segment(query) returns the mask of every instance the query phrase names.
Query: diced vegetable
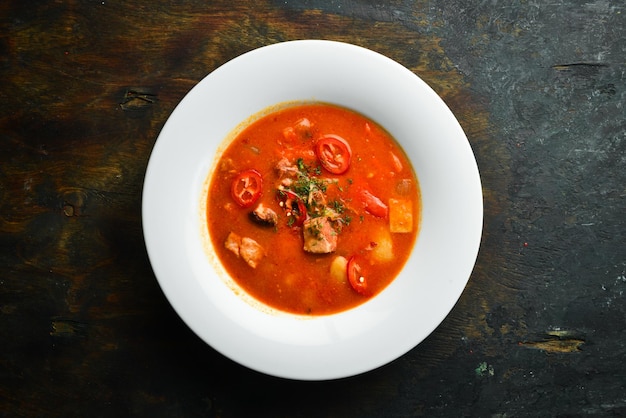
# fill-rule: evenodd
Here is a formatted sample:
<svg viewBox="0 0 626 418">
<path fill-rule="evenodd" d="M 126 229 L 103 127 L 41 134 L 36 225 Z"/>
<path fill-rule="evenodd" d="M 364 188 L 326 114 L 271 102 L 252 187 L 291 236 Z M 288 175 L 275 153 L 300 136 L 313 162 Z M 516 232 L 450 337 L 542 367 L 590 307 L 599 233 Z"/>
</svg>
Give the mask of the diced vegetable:
<svg viewBox="0 0 626 418">
<path fill-rule="evenodd" d="M 383 219 L 387 217 L 388 213 L 388 208 L 378 197 L 374 195 L 366 189 L 363 189 L 359 194 L 362 203 L 365 210 L 372 215 Z"/>
<path fill-rule="evenodd" d="M 389 221 L 390 231 L 393 233 L 410 233 L 413 229 L 413 212 L 412 201 L 407 199 L 395 199 L 391 198 L 389 201 Z"/>
<path fill-rule="evenodd" d="M 347 267 L 348 261 L 345 257 L 341 256 L 337 256 L 332 260 L 330 267 L 330 275 L 336 282 L 341 283 L 345 283 L 347 280 Z"/>
<path fill-rule="evenodd" d="M 401 160 L 398 157 L 395 153 L 391 152 L 390 153 L 393 165 L 394 170 L 397 172 L 398 172 L 402 171 L 403 167 Z"/>
<path fill-rule="evenodd" d="M 389 231 L 386 227 L 378 230 L 373 237 L 373 241 L 376 245 L 372 248 L 372 255 L 374 259 L 379 262 L 387 262 L 393 260 L 394 256 L 392 239 Z"/>
</svg>

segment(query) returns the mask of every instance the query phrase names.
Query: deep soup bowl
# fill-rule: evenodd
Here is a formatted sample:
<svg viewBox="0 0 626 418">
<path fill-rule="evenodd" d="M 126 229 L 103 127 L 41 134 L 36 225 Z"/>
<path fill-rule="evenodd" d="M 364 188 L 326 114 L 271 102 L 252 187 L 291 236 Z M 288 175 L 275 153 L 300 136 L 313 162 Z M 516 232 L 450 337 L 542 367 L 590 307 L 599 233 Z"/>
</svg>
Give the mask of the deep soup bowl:
<svg viewBox="0 0 626 418">
<path fill-rule="evenodd" d="M 301 380 L 328 380 L 360 374 L 381 366 L 403 355 L 424 340 L 447 316 L 462 293 L 472 272 L 480 245 L 483 212 L 480 176 L 470 144 L 455 117 L 437 94 L 415 74 L 395 61 L 368 49 L 344 43 L 318 40 L 304 40 L 276 44 L 253 50 L 222 65 L 197 84 L 178 105 L 164 126 L 154 146 L 147 169 L 143 191 L 142 214 L 145 242 L 154 273 L 165 295 L 182 320 L 206 343 L 229 358 L 247 367 L 270 375 Z M 312 101 L 341 105 L 361 113 L 384 127 L 400 144 L 411 161 L 420 185 L 422 206 L 420 230 L 410 258 L 396 279 L 378 295 L 358 307 L 333 315 L 305 317 L 278 312 L 253 300 L 230 279 L 215 257 L 208 234 L 205 212 L 208 184 L 217 156 L 237 129 L 265 109 L 282 103 Z"/>
</svg>

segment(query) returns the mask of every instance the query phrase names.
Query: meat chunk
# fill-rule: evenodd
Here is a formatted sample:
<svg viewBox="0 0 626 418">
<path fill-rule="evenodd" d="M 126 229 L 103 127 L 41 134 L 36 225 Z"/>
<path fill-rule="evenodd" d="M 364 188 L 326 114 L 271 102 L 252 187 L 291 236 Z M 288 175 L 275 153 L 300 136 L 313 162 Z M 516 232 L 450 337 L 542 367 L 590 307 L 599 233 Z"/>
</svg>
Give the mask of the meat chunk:
<svg viewBox="0 0 626 418">
<path fill-rule="evenodd" d="M 240 248 L 240 254 L 244 261 L 253 268 L 256 268 L 265 255 L 265 252 L 262 246 L 258 244 L 255 240 L 247 237 L 243 237 Z"/>
<path fill-rule="evenodd" d="M 326 204 L 326 198 L 324 192 L 316 188 L 312 188 L 309 193 L 308 200 L 309 207 L 313 208 L 314 212 L 321 212 Z"/>
<path fill-rule="evenodd" d="M 334 229 L 331 223 L 327 217 L 318 217 L 306 219 L 303 225 L 304 247 L 303 246 L 304 251 L 312 253 L 323 254 L 334 252 L 337 247 L 337 233 Z"/>
<path fill-rule="evenodd" d="M 295 126 L 295 130 L 304 137 L 308 137 L 307 138 L 311 136 L 311 132 L 310 131 L 312 127 L 312 124 L 309 119 L 305 118 L 302 118 L 297 121 Z"/>
<path fill-rule="evenodd" d="M 233 232 L 230 232 L 225 242 L 225 248 L 229 250 L 235 254 L 238 258 L 240 255 L 241 237 L 237 234 Z"/>
<path fill-rule="evenodd" d="M 296 177 L 299 171 L 297 166 L 290 162 L 288 158 L 282 157 L 278 162 L 275 168 L 279 175 L 279 178 L 292 177 Z"/>
<path fill-rule="evenodd" d="M 251 268 L 256 268 L 265 255 L 265 252 L 262 246 L 252 239 L 247 237 L 241 237 L 237 234 L 233 232 L 230 232 L 225 242 L 225 247 L 232 252 L 238 257 L 241 257 Z"/>
<path fill-rule="evenodd" d="M 278 216 L 275 211 L 271 209 L 260 203 L 253 212 L 250 213 L 250 218 L 255 222 L 263 226 L 275 226 L 278 221 Z"/>
<path fill-rule="evenodd" d="M 312 137 L 311 129 L 312 125 L 308 118 L 302 118 L 297 121 L 294 126 L 287 127 L 283 131 L 283 144 L 291 145 L 295 145 L 299 139 L 307 139 Z"/>
</svg>

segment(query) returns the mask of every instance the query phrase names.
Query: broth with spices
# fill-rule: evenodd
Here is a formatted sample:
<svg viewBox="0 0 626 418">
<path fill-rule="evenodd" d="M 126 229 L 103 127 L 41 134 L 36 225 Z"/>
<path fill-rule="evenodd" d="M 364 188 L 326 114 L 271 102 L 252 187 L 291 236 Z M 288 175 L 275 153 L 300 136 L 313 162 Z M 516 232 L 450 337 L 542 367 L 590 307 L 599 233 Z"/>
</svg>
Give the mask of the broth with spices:
<svg viewBox="0 0 626 418">
<path fill-rule="evenodd" d="M 418 180 L 407 157 L 396 141 L 381 127 L 361 114 L 342 107 L 321 103 L 292 105 L 272 112 L 251 123 L 236 136 L 220 156 L 209 184 L 207 211 L 209 234 L 217 256 L 233 280 L 251 296 L 270 307 L 291 313 L 307 315 L 327 315 L 350 309 L 374 297 L 393 281 L 409 258 L 419 230 L 421 204 Z"/>
</svg>

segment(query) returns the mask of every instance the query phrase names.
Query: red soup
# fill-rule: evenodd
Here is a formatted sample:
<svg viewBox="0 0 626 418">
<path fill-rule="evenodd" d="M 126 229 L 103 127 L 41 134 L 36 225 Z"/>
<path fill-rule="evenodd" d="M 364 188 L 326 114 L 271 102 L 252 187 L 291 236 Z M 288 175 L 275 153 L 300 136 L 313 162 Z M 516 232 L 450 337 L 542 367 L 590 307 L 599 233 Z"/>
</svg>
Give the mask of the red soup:
<svg viewBox="0 0 626 418">
<path fill-rule="evenodd" d="M 289 106 L 268 114 L 252 123 L 236 136 L 220 157 L 209 186 L 207 213 L 209 234 L 219 259 L 229 274 L 247 293 L 268 306 L 295 314 L 322 315 L 336 313 L 357 306 L 378 294 L 396 277 L 409 257 L 418 232 L 421 206 L 418 181 L 405 154 L 394 139 L 380 126 L 356 112 L 329 104 L 315 103 Z"/>
</svg>

